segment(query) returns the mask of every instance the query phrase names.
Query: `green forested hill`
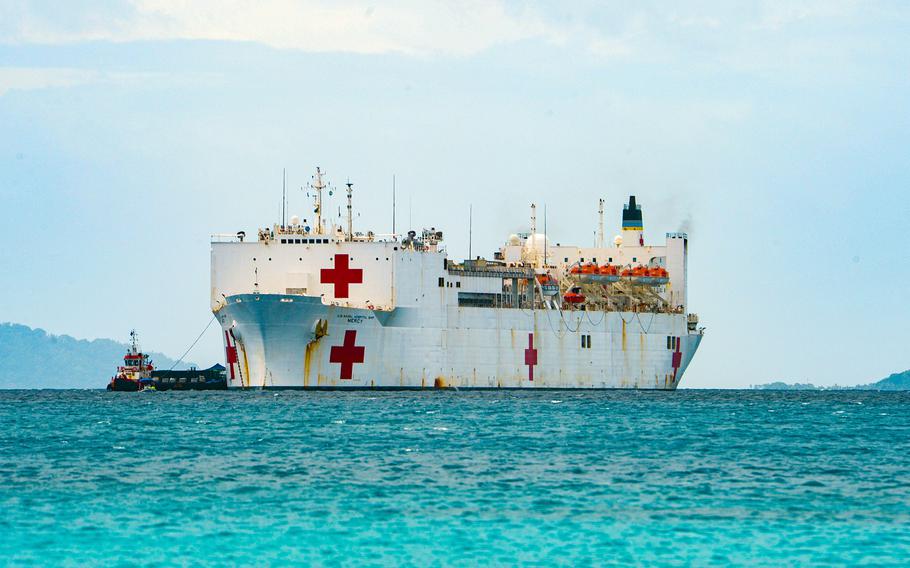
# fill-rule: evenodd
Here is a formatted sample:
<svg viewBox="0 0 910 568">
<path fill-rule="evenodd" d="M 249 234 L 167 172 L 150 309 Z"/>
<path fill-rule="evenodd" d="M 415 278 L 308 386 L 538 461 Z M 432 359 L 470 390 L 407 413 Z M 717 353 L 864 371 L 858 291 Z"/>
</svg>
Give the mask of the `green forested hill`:
<svg viewBox="0 0 910 568">
<path fill-rule="evenodd" d="M 910 390 L 910 369 L 899 373 L 895 373 L 877 382 L 867 385 L 868 388 L 878 390 Z"/>
<path fill-rule="evenodd" d="M 128 345 L 107 339 L 79 340 L 66 335 L 51 335 L 40 329 L 33 329 L 27 326 L 9 323 L 0 323 L 0 388 L 104 388 L 123 358 Z M 175 361 L 159 353 L 149 353 L 156 368 L 169 368 Z"/>
</svg>

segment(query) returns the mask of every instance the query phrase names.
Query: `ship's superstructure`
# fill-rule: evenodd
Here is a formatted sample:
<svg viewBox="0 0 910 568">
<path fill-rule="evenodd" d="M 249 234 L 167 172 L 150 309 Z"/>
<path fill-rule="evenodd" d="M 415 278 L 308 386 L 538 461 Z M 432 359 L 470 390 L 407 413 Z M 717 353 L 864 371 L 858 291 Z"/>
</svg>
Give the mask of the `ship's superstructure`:
<svg viewBox="0 0 910 568">
<path fill-rule="evenodd" d="M 212 237 L 211 306 L 223 329 L 229 387 L 345 388 L 614 388 L 675 389 L 703 337 L 696 315 L 689 312 L 686 292 L 688 239 L 684 233 L 668 233 L 662 245 L 645 244 L 642 211 L 633 195 L 623 210 L 621 235 L 605 243 L 603 224 L 604 201 L 600 201 L 597 239 L 592 248 L 555 244 L 538 231 L 536 205 L 531 205 L 530 231 L 511 235 L 490 260 L 478 258 L 456 263 L 446 257 L 442 232 L 431 228 L 400 235 L 353 231 L 352 184 L 347 184 L 347 215 L 344 224 L 330 224 L 323 214 L 324 175 L 318 168 L 310 188 L 313 200 L 313 220 L 294 218 L 258 231 L 255 241 L 242 233 Z"/>
</svg>

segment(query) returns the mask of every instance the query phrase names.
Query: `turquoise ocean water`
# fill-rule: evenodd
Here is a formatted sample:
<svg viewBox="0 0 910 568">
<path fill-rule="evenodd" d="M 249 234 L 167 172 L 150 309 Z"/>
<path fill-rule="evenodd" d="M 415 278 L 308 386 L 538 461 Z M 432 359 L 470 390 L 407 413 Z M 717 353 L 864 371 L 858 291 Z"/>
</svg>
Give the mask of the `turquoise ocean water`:
<svg viewBox="0 0 910 568">
<path fill-rule="evenodd" d="M 629 392 L 288 392 L 112 393 L 96 391 L 0 391 L 0 564 L 366 565 L 371 564 L 452 565 L 753 564 L 770 566 L 816 564 L 909 564 L 910 550 L 910 394 L 854 392 L 679 391 L 667 393 Z"/>
</svg>

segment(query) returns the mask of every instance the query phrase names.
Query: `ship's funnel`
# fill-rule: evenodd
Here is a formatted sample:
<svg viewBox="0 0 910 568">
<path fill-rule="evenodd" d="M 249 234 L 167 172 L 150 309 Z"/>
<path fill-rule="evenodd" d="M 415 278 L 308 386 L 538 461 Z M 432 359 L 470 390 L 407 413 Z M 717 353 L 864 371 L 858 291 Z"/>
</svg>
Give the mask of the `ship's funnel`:
<svg viewBox="0 0 910 568">
<path fill-rule="evenodd" d="M 644 246 L 643 235 L 643 224 L 641 206 L 636 203 L 636 199 L 633 194 L 629 199 L 629 203 L 623 207 L 622 227 L 623 233 L 623 246 Z"/>
</svg>

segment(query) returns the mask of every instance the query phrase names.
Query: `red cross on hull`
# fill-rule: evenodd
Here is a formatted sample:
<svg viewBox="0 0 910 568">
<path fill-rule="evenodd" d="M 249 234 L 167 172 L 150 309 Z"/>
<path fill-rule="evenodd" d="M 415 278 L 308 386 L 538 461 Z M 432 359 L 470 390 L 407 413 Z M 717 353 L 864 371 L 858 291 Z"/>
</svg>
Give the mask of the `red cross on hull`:
<svg viewBox="0 0 910 568">
<path fill-rule="evenodd" d="M 234 365 L 238 363 L 239 359 L 236 344 L 232 344 L 232 334 L 229 329 L 224 331 L 225 339 L 226 362 L 229 369 L 230 377 L 231 381 L 235 379 Z"/>
<path fill-rule="evenodd" d="M 534 366 L 538 363 L 537 350 L 534 346 L 534 334 L 529 332 L 528 347 L 524 352 L 525 356 L 525 363 L 528 367 L 529 381 L 534 381 Z"/>
<path fill-rule="evenodd" d="M 672 355 L 673 380 L 675 381 L 681 364 L 682 355 L 680 350 L 681 338 L 677 336 L 676 341 L 676 349 Z"/>
<path fill-rule="evenodd" d="M 340 363 L 340 380 L 351 380 L 353 377 L 353 365 L 356 363 L 363 363 L 365 359 L 365 346 L 356 346 L 356 330 L 346 330 L 345 332 L 343 344 L 339 346 L 331 346 L 329 363 Z"/>
<path fill-rule="evenodd" d="M 349 267 L 349 255 L 345 254 L 336 254 L 334 260 L 334 268 L 325 268 L 320 270 L 320 282 L 323 284 L 330 284 L 334 285 L 334 297 L 339 298 L 349 298 L 349 286 L 352 284 L 361 284 L 363 281 L 363 269 Z"/>
</svg>

